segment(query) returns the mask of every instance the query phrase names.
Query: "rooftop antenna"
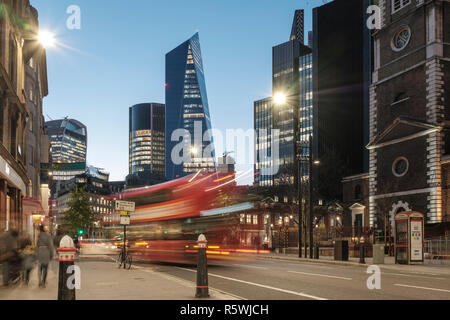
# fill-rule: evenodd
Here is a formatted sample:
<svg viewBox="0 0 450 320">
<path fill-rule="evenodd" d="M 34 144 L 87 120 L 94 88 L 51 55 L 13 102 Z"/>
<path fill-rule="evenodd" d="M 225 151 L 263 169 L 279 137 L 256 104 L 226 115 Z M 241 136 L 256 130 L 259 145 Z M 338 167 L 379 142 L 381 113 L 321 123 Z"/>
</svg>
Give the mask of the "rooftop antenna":
<svg viewBox="0 0 450 320">
<path fill-rule="evenodd" d="M 54 120 L 47 114 L 47 117 L 52 121 Z"/>
</svg>

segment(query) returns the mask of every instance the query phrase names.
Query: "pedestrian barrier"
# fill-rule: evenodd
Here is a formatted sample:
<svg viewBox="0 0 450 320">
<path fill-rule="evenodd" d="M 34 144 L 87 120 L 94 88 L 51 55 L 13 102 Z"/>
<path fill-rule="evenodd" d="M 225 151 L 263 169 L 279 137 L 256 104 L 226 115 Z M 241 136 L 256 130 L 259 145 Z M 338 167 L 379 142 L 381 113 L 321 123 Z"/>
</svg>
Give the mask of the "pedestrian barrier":
<svg viewBox="0 0 450 320">
<path fill-rule="evenodd" d="M 75 286 L 69 286 L 68 284 L 70 276 L 69 271 L 74 269 L 73 266 L 74 266 L 76 249 L 73 240 L 69 236 L 65 236 L 60 242 L 60 246 L 57 250 L 58 252 L 59 264 L 58 287 L 58 300 L 76 300 L 76 291 Z"/>
<path fill-rule="evenodd" d="M 199 237 L 197 242 L 198 246 L 198 254 L 197 277 L 197 281 L 196 298 L 208 298 L 209 296 L 208 276 L 207 263 L 207 242 L 206 238 L 202 233 Z"/>
</svg>

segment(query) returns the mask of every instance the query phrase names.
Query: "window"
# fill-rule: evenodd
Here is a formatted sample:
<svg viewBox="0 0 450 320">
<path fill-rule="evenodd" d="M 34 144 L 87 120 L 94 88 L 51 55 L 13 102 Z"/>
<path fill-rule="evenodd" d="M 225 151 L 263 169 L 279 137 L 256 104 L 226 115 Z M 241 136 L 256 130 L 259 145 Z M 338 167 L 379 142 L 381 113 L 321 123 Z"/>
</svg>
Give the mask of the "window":
<svg viewBox="0 0 450 320">
<path fill-rule="evenodd" d="M 392 0 L 392 14 L 396 13 L 397 12 L 411 3 L 411 0 Z"/>
<path fill-rule="evenodd" d="M 258 215 L 253 215 L 253 223 L 254 225 L 258 225 Z"/>
<path fill-rule="evenodd" d="M 408 160 L 404 157 L 400 157 L 395 160 L 393 164 L 392 169 L 393 174 L 397 177 L 401 177 L 405 176 L 409 169 L 409 164 Z"/>
<path fill-rule="evenodd" d="M 247 224 L 251 224 L 252 222 L 252 215 L 247 215 L 247 219 L 246 222 Z"/>
<path fill-rule="evenodd" d="M 243 224 L 245 223 L 245 214 L 241 214 L 240 217 L 240 223 Z"/>
<path fill-rule="evenodd" d="M 405 25 L 405 26 L 400 27 L 398 31 L 396 32 L 391 41 L 391 47 L 393 51 L 398 52 L 404 49 L 409 44 L 411 37 L 411 31 L 409 27 Z"/>
</svg>

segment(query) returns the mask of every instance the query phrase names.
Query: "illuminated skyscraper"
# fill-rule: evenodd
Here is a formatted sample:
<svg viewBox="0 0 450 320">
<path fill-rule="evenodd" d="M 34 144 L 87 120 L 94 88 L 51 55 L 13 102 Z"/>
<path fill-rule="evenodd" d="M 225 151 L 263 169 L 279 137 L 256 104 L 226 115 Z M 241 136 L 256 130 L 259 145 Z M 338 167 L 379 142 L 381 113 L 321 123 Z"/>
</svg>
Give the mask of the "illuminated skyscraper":
<svg viewBox="0 0 450 320">
<path fill-rule="evenodd" d="M 144 185 L 151 185 L 163 181 L 165 176 L 165 108 L 164 104 L 150 103 L 145 103 L 136 105 L 130 108 L 130 128 L 129 137 L 130 141 L 129 148 L 129 173 L 139 177 Z"/>
<path fill-rule="evenodd" d="M 180 45 L 166 55 L 166 179 L 171 180 L 197 172 L 203 169 L 209 171 L 216 169 L 214 145 L 210 135 L 211 123 L 202 58 L 198 32 L 193 37 Z M 177 148 L 180 144 L 185 147 L 182 152 Z M 176 134 L 179 129 L 184 130 L 183 135 Z M 187 151 L 191 155 L 185 155 Z M 185 159 L 179 161 L 180 157 Z M 188 157 L 190 161 L 185 161 Z"/>
<path fill-rule="evenodd" d="M 51 144 L 51 154 L 53 163 L 86 163 L 87 147 L 87 127 L 79 121 L 65 118 L 65 119 L 46 122 L 46 126 L 48 127 L 48 133 Z"/>
</svg>

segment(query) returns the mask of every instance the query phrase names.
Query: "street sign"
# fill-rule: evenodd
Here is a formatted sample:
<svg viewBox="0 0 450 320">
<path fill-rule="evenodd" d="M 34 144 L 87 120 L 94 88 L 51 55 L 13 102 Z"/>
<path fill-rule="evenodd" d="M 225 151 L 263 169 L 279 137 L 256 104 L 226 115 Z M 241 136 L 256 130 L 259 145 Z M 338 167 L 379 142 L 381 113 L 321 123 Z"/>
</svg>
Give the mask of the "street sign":
<svg viewBox="0 0 450 320">
<path fill-rule="evenodd" d="M 128 215 L 126 216 L 121 216 L 120 219 L 120 224 L 123 226 L 127 226 L 131 224 L 130 222 L 131 222 L 130 216 Z"/>
<path fill-rule="evenodd" d="M 134 202 L 130 202 L 118 200 L 116 201 L 115 202 L 115 210 L 117 211 L 121 211 L 134 212 L 135 210 L 135 204 Z"/>
<path fill-rule="evenodd" d="M 120 214 L 122 216 L 130 216 L 130 212 L 126 211 L 121 211 Z"/>
</svg>

